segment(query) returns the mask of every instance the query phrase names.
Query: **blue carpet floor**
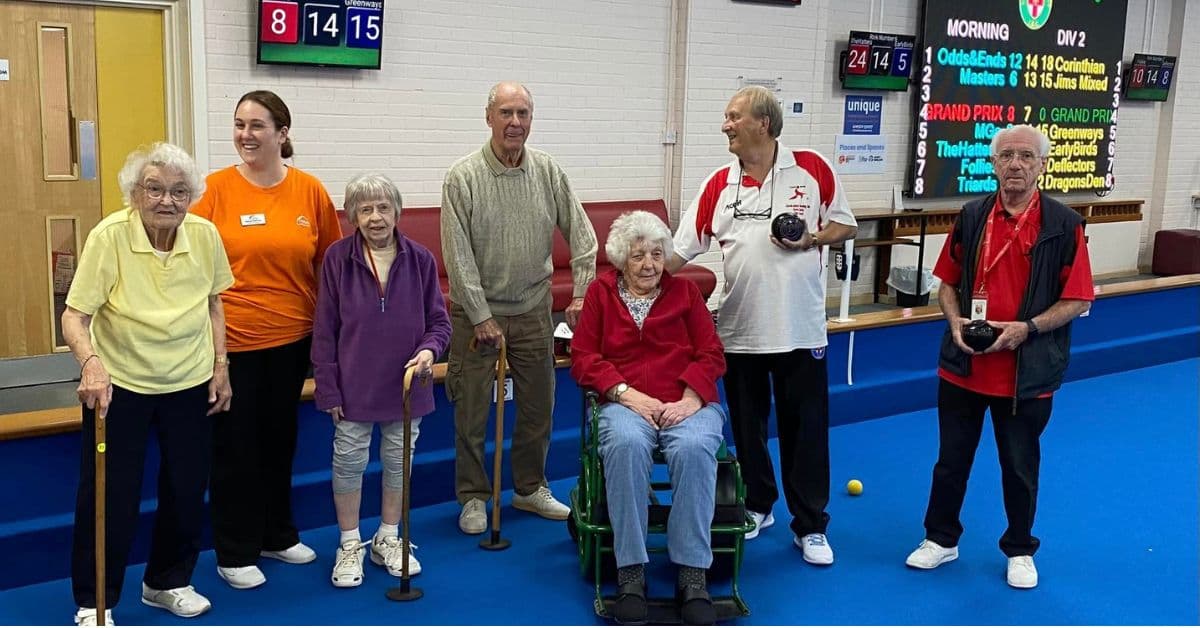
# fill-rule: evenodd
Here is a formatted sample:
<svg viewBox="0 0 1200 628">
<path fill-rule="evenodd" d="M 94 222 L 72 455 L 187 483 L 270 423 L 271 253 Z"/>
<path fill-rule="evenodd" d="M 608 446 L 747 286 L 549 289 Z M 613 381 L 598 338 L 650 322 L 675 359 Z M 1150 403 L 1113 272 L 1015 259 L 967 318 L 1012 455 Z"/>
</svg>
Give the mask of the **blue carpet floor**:
<svg viewBox="0 0 1200 628">
<path fill-rule="evenodd" d="M 1198 526 L 1198 430 L 1200 360 L 1193 359 L 1070 383 L 1055 398 L 1054 414 L 1044 438 L 1040 504 L 1035 531 L 1044 542 L 1036 558 L 1042 582 L 1036 590 L 1016 591 L 1004 583 L 1005 559 L 996 544 L 1005 526 L 992 431 L 985 428 L 962 517 L 965 530 L 958 560 L 929 573 L 906 569 L 903 558 L 923 537 L 922 521 L 936 449 L 936 415 L 932 409 L 833 428 L 831 438 L 833 493 L 829 534 L 837 564 L 824 569 L 806 565 L 793 545 L 783 502 L 774 508 L 778 524 L 747 545 L 741 590 L 753 613 L 739 624 L 972 624 L 979 625 L 1114 624 L 1195 624 L 1200 620 Z M 589 584 L 579 575 L 575 549 L 563 526 L 505 507 L 503 532 L 513 548 L 496 554 L 477 549 L 477 539 L 456 531 L 457 505 L 441 504 L 413 511 L 413 537 L 426 573 L 412 580 L 426 595 L 414 603 L 388 603 L 383 592 L 397 581 L 368 563 L 365 583 L 357 589 L 335 590 L 328 582 L 337 532 L 334 526 L 304 532 L 303 538 L 321 554 L 314 564 L 294 566 L 263 560 L 268 584 L 252 591 L 234 591 L 217 579 L 212 551 L 202 554 L 193 584 L 214 601 L 212 612 L 187 621 L 139 604 L 141 566 L 130 567 L 115 620 L 122 624 L 320 624 L 595 624 Z M 63 580 L 0 592 L 0 624 L 64 624 L 73 613 L 69 581 Z M 660 569 L 650 594 L 669 595 L 669 571 Z M 847 496 L 843 487 L 850 478 L 860 478 L 866 489 L 860 497 Z M 555 493 L 565 500 L 572 480 L 553 483 Z M 364 520 L 363 532 L 370 535 L 378 520 Z"/>
</svg>

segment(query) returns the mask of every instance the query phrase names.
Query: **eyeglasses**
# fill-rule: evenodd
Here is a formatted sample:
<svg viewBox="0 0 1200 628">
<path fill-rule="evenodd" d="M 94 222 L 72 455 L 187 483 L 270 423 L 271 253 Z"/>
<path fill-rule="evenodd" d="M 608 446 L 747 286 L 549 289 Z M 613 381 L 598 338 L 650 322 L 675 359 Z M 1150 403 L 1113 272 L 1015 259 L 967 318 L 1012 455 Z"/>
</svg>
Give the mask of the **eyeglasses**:
<svg viewBox="0 0 1200 628">
<path fill-rule="evenodd" d="M 769 220 L 772 218 L 775 183 L 776 176 L 771 175 L 770 193 L 768 206 L 765 208 L 759 208 L 752 211 L 742 209 L 743 202 L 740 198 L 740 192 L 742 185 L 742 181 L 744 172 L 739 167 L 738 186 L 735 195 L 735 201 L 732 203 L 733 215 L 734 220 Z M 774 168 L 774 161 L 771 166 Z"/>
<path fill-rule="evenodd" d="M 1023 164 L 1031 164 L 1041 159 L 1040 156 L 1031 151 L 1019 151 L 1005 150 L 993 156 L 996 161 L 1003 164 L 1009 163 L 1017 159 Z"/>
<path fill-rule="evenodd" d="M 152 200 L 161 200 L 168 194 L 173 201 L 182 202 L 189 200 L 192 195 L 191 190 L 183 187 L 172 188 L 169 192 L 162 186 L 158 184 L 153 183 L 149 184 L 137 184 L 144 191 L 147 197 Z"/>
</svg>

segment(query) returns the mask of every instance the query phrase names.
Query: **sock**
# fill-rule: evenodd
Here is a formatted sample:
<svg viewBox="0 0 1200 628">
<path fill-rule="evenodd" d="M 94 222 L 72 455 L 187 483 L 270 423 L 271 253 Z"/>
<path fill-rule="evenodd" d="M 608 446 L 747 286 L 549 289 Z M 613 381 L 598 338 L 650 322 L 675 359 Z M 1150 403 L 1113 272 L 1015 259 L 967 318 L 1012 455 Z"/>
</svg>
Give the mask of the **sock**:
<svg viewBox="0 0 1200 628">
<path fill-rule="evenodd" d="M 705 588 L 706 584 L 706 570 L 701 568 L 684 566 L 680 566 L 678 573 L 677 584 L 680 589 L 687 587 L 700 588 Z"/>
<path fill-rule="evenodd" d="M 644 564 L 635 564 L 618 568 L 618 586 L 633 582 L 644 581 Z"/>
<path fill-rule="evenodd" d="M 360 542 L 361 540 L 359 528 L 357 527 L 351 530 L 342 530 L 340 533 L 339 545 L 344 544 L 348 541 Z"/>
<path fill-rule="evenodd" d="M 380 522 L 381 523 L 376 534 L 376 538 L 399 537 L 398 524 L 388 524 Z"/>
</svg>

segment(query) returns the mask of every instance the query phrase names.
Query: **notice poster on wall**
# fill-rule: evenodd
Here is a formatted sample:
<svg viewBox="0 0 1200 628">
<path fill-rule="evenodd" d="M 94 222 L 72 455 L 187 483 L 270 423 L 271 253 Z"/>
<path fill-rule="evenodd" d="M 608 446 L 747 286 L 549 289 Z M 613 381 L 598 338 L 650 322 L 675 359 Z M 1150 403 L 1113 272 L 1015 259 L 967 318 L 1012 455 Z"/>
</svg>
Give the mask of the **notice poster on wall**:
<svg viewBox="0 0 1200 628">
<path fill-rule="evenodd" d="M 914 99 L 914 139 L 910 170 L 911 194 L 917 198 L 984 194 L 997 190 L 990 155 L 990 140 L 998 130 L 1010 125 L 1028 124 L 1038 127 L 1050 137 L 1053 147 L 1038 186 L 1059 193 L 1111 189 L 1114 180 L 1117 110 L 1122 94 L 1122 68 L 1127 0 L 1068 2 L 1048 0 L 997 0 L 971 3 L 958 0 L 925 0 L 923 34 L 918 53 L 918 98 Z"/>
<path fill-rule="evenodd" d="M 834 161 L 836 170 L 841 174 L 883 174 L 886 162 L 886 138 L 881 135 L 843 135 L 836 135 L 836 145 Z"/>
</svg>

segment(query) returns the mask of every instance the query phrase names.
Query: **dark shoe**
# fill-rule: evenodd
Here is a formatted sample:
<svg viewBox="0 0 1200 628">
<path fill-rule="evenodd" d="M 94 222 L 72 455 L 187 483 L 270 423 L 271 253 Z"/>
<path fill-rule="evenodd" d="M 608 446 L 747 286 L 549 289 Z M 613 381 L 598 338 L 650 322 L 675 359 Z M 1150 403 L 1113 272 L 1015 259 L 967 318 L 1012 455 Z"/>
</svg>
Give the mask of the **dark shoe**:
<svg viewBox="0 0 1200 628">
<path fill-rule="evenodd" d="M 645 582 L 642 580 L 619 585 L 613 609 L 613 618 L 619 625 L 643 625 L 647 623 L 648 609 L 645 591 Z"/>
<path fill-rule="evenodd" d="M 682 623 L 688 625 L 711 625 L 715 623 L 716 617 L 716 612 L 708 592 L 704 588 L 688 586 L 677 590 L 676 597 L 679 608 Z"/>
</svg>

